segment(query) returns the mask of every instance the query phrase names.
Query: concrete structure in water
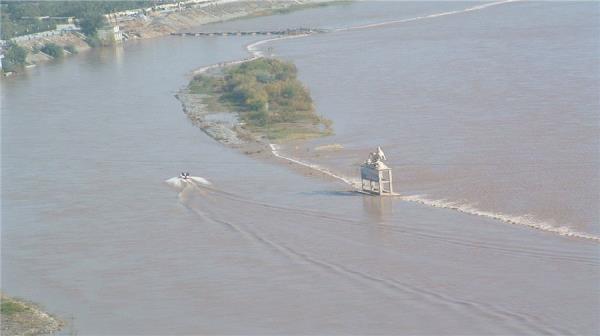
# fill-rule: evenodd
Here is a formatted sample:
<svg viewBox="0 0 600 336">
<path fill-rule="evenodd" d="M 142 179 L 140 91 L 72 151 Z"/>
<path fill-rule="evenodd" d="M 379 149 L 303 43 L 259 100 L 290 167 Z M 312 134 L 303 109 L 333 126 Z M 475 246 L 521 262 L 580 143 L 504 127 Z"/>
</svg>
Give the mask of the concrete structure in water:
<svg viewBox="0 0 600 336">
<path fill-rule="evenodd" d="M 115 25 L 116 26 L 109 26 L 101 28 L 97 30 L 97 35 L 103 44 L 109 44 L 121 42 L 123 40 L 123 36 L 119 26 Z"/>
<path fill-rule="evenodd" d="M 370 153 L 369 158 L 360 166 L 361 182 L 361 188 L 363 192 L 365 192 L 382 196 L 385 195 L 394 195 L 392 177 L 392 169 L 384 163 L 387 159 L 381 147 L 378 147 L 376 152 Z"/>
</svg>

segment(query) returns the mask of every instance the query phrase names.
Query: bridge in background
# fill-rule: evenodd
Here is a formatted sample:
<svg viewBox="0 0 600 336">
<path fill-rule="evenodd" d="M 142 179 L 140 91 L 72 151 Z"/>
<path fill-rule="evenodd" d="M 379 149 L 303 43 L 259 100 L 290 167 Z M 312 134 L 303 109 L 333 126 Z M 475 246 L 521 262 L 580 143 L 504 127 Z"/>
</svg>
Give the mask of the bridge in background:
<svg viewBox="0 0 600 336">
<path fill-rule="evenodd" d="M 194 36 L 198 37 L 213 36 L 244 36 L 267 35 L 298 35 L 318 33 L 323 33 L 327 31 L 321 29 L 301 28 L 296 28 L 292 29 L 269 31 L 243 31 L 221 32 L 184 32 L 172 33 L 169 35 L 178 36 Z"/>
</svg>

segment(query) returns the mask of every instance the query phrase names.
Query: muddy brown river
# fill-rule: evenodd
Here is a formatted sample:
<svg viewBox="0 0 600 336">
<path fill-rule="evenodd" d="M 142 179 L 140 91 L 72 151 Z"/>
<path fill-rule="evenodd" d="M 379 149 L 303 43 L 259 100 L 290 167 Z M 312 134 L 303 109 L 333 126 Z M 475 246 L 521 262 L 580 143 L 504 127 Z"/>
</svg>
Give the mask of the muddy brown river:
<svg viewBox="0 0 600 336">
<path fill-rule="evenodd" d="M 49 311 L 69 321 L 79 335 L 252 334 L 591 335 L 600 332 L 599 180 L 600 76 L 597 56 L 600 46 L 599 3 L 590 2 L 513 2 L 487 6 L 472 2 L 358 2 L 201 27 L 212 31 L 280 29 L 304 26 L 327 29 L 330 33 L 260 44 L 256 50 L 294 61 L 314 98 L 318 113 L 332 120 L 335 135 L 299 146 L 282 145 L 279 153 L 353 180 L 359 163 L 379 144 L 385 149 L 401 198 L 378 198 L 358 194 L 342 180 L 299 174 L 288 161 L 262 162 L 220 145 L 189 123 L 173 95 L 189 81 L 189 73 L 198 67 L 249 57 L 245 47 L 262 37 L 171 37 L 131 42 L 114 49 L 99 49 L 28 70 L 27 74 L 2 81 L 2 291 L 42 304 Z M 176 188 L 164 182 L 185 170 L 213 184 Z M 342 144 L 340 151 L 314 152 L 315 145 Z"/>
</svg>

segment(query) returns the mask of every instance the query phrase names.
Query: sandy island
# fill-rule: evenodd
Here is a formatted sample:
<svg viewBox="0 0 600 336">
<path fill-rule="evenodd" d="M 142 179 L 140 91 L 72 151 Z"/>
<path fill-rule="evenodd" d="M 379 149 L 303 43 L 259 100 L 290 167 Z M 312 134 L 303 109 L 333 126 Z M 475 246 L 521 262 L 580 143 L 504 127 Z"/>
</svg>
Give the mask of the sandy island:
<svg viewBox="0 0 600 336">
<path fill-rule="evenodd" d="M 224 94 L 194 90 L 194 78 L 189 85 L 178 92 L 175 97 L 181 102 L 184 112 L 192 124 L 196 126 L 213 139 L 228 147 L 255 158 L 272 162 L 283 163 L 302 175 L 323 177 L 329 180 L 336 180 L 354 186 L 356 182 L 314 164 L 286 156 L 280 152 L 283 145 L 314 152 L 326 152 L 339 150 L 344 147 L 338 144 L 323 145 L 313 149 L 306 147 L 307 140 L 327 136 L 332 134 L 331 122 L 321 117 L 316 116 L 310 97 L 309 98 L 314 118 L 302 119 L 298 122 L 292 123 L 281 123 L 275 138 L 269 135 L 268 127 L 272 127 L 272 124 L 252 127 L 248 125 L 244 115 L 249 111 L 242 111 L 240 107 L 217 103 Z M 238 68 L 240 64 L 251 62 L 283 62 L 278 60 L 264 57 L 258 52 L 251 50 L 252 44 L 247 48 L 254 55 L 245 59 L 203 67 L 193 72 L 195 79 L 199 76 L 213 78 L 220 78 L 228 70 Z M 276 98 L 270 97 L 268 103 L 273 105 Z M 301 115 L 302 111 L 290 111 Z M 253 44 L 261 43 L 265 40 Z"/>
</svg>

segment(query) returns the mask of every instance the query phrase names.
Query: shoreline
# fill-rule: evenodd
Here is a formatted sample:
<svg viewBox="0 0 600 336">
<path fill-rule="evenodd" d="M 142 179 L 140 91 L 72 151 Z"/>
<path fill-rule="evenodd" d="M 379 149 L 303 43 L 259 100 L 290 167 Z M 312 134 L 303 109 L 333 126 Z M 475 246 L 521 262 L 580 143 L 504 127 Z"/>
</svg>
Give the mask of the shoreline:
<svg viewBox="0 0 600 336">
<path fill-rule="evenodd" d="M 120 42 L 103 46 L 99 48 L 114 48 L 132 41 L 162 37 L 178 32 L 182 30 L 209 24 L 287 13 L 292 11 L 336 4 L 345 0 L 310 0 L 292 1 L 280 0 L 268 1 L 242 0 L 216 0 L 208 6 L 199 8 L 189 8 L 176 12 L 160 13 L 144 19 L 140 18 L 116 23 L 123 34 L 129 37 Z M 14 43 L 27 50 L 26 64 L 18 71 L 4 72 L 0 78 L 6 78 L 25 73 L 29 69 L 55 60 L 55 58 L 40 51 L 40 46 L 50 43 L 55 44 L 64 49 L 72 46 L 74 52 L 64 51 L 63 59 L 67 59 L 74 54 L 95 49 L 86 42 L 86 36 L 77 31 L 67 31 L 50 36 L 18 41 Z"/>
<path fill-rule="evenodd" d="M 9 297 L 3 293 L 1 294 L 2 308 L 1 319 L 2 325 L 1 330 L 1 334 L 6 336 L 27 335 L 46 335 L 53 334 L 65 328 L 66 324 L 65 322 L 50 314 L 45 312 L 36 304 L 20 299 Z"/>
</svg>

